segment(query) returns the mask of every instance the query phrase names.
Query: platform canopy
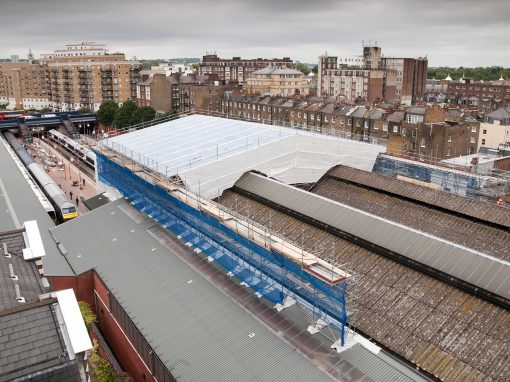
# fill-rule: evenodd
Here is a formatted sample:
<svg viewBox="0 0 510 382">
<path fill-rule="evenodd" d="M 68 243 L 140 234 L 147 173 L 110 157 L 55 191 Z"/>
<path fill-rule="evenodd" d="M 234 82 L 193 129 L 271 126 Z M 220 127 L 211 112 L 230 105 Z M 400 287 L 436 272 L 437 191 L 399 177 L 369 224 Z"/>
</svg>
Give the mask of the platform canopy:
<svg viewBox="0 0 510 382">
<path fill-rule="evenodd" d="M 371 171 L 378 153 L 385 151 L 386 147 L 302 130 L 202 115 L 192 115 L 105 140 L 103 144 L 166 176 L 178 175 L 188 187 L 204 196 L 212 198 L 222 193 L 224 189 L 231 187 L 246 171 L 256 170 L 289 184 L 309 183 L 317 181 L 328 169 L 337 164 L 343 164 L 364 170 Z"/>
</svg>

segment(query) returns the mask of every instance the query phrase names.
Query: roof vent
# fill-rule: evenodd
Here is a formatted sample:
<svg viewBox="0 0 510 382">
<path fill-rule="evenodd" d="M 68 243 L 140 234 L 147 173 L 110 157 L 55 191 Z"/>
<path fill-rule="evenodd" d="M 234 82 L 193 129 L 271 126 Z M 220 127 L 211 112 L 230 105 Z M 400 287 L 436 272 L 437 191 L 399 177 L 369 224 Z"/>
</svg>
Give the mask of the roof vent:
<svg viewBox="0 0 510 382">
<path fill-rule="evenodd" d="M 6 258 L 11 258 L 11 256 L 8 251 L 7 248 L 7 243 L 3 243 L 3 253 Z"/>
<path fill-rule="evenodd" d="M 9 274 L 11 279 L 15 281 L 18 280 L 18 276 L 14 274 L 13 266 L 10 262 L 8 265 L 9 269 Z"/>
<path fill-rule="evenodd" d="M 20 303 L 25 303 L 25 298 L 20 296 L 20 289 L 18 284 L 15 284 L 16 300 Z"/>
</svg>

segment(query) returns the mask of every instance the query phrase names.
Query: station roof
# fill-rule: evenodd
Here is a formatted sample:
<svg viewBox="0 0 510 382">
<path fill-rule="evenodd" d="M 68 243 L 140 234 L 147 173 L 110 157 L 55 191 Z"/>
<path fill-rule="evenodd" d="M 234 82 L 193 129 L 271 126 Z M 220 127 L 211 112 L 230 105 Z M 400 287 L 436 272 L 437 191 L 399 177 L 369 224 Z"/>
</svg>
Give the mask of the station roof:
<svg viewBox="0 0 510 382">
<path fill-rule="evenodd" d="M 0 137 L 0 225 L 0 231 L 6 231 L 20 229 L 25 221 L 36 220 L 46 253 L 44 260 L 45 275 L 55 275 L 68 276 L 73 274 L 65 259 L 58 250 L 56 245 L 49 232 L 50 228 L 54 227 L 54 223 L 51 219 L 29 184 L 20 171 L 4 144 L 7 144 L 3 137 Z"/>
<path fill-rule="evenodd" d="M 442 238 L 392 221 L 387 219 L 330 199 L 282 183 L 258 174 L 246 173 L 236 182 L 235 186 L 241 189 L 330 226 L 336 228 L 393 252 L 458 278 L 478 287 L 483 288 L 510 301 L 510 262 L 467 247 Z"/>
<path fill-rule="evenodd" d="M 305 315 L 295 306 L 279 314 L 255 295 L 246 293 L 239 285 L 232 284 L 232 279 L 223 275 L 205 261 L 201 262 L 191 250 L 146 215 L 139 212 L 125 200 L 120 199 L 51 230 L 67 249 L 69 261 L 77 274 L 94 268 L 160 358 L 180 381 L 258 381 L 262 380 L 293 381 L 327 381 L 348 377 L 353 381 L 364 381 L 375 375 L 386 375 L 385 380 L 412 381 L 408 376 L 409 370 L 402 371 L 357 344 L 344 357 L 354 352 L 361 352 L 371 360 L 366 373 L 363 364 L 347 361 L 326 346 L 321 345 L 304 329 L 292 324 L 284 330 L 287 315 Z M 297 350 L 304 344 L 317 350 L 311 353 L 314 363 Z M 278 322 L 278 335 L 262 322 L 270 317 L 273 323 Z M 300 345 L 287 343 L 299 339 L 305 341 Z"/>
<path fill-rule="evenodd" d="M 327 381 L 332 380 L 305 358 L 270 332 L 260 323 L 186 263 L 183 259 L 170 251 L 146 230 L 154 223 L 148 218 L 139 224 L 122 209 L 135 210 L 125 200 L 118 200 L 51 230 L 65 246 L 69 260 L 78 275 L 94 267 L 107 285 L 149 343 L 169 369 L 182 381 L 208 380 L 213 381 L 253 381 L 264 380 L 295 381 Z M 249 333 L 256 333 L 253 338 L 248 337 Z"/>
<path fill-rule="evenodd" d="M 290 184 L 315 182 L 331 167 L 339 163 L 371 171 L 378 153 L 386 151 L 385 147 L 311 132 L 252 122 L 198 115 L 193 115 L 132 132 L 103 141 L 105 145 L 166 176 L 178 175 L 187 186 L 207 197 L 215 197 L 225 189 L 231 187 L 245 171 L 256 170 Z"/>
</svg>

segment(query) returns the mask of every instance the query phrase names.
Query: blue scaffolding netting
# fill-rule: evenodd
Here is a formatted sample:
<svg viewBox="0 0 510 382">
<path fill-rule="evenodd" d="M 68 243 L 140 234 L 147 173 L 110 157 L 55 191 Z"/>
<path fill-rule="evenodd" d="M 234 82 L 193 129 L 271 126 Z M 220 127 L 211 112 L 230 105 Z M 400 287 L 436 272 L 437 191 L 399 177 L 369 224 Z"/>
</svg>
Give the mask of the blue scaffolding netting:
<svg viewBox="0 0 510 382">
<path fill-rule="evenodd" d="M 286 296 L 290 296 L 311 310 L 316 317 L 333 326 L 341 335 L 340 342 L 344 345 L 345 335 L 345 327 L 347 319 L 346 301 L 347 279 L 334 284 L 327 282 L 308 272 L 302 265 L 270 247 L 268 248 L 249 239 L 227 226 L 218 218 L 204 211 L 193 207 L 173 196 L 166 190 L 141 178 L 128 169 L 109 159 L 101 153 L 96 153 L 96 162 L 99 180 L 104 183 L 115 188 L 138 209 L 149 216 L 208 256 L 210 261 L 215 261 L 225 269 L 230 276 L 234 276 L 241 282 L 252 288 L 257 295 L 275 303 L 283 303 Z"/>
</svg>

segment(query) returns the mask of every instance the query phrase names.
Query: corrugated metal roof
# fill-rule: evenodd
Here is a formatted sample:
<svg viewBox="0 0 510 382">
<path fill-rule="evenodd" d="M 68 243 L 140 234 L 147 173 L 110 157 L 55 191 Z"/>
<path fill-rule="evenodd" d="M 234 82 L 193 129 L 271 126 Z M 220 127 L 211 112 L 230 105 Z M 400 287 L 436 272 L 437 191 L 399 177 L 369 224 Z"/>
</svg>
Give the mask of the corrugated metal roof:
<svg viewBox="0 0 510 382">
<path fill-rule="evenodd" d="M 118 200 L 51 230 L 64 245 L 68 253 L 67 257 L 77 274 L 95 268 L 157 354 L 180 381 L 293 381 L 330 381 L 329 377 L 307 359 L 269 330 L 253 316 L 205 278 L 148 232 L 151 227 L 158 227 L 147 216 L 139 220 L 127 215 L 123 210 L 135 210 L 125 200 Z M 255 333 L 255 337 L 249 338 L 249 333 Z"/>
<path fill-rule="evenodd" d="M 496 294 L 510 300 L 510 263 L 505 261 L 399 224 L 377 216 L 331 200 L 284 184 L 257 174 L 247 173 L 236 182 L 235 186 L 260 196 L 266 199 L 320 221 L 392 251 L 434 268 Z"/>
</svg>

